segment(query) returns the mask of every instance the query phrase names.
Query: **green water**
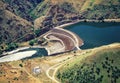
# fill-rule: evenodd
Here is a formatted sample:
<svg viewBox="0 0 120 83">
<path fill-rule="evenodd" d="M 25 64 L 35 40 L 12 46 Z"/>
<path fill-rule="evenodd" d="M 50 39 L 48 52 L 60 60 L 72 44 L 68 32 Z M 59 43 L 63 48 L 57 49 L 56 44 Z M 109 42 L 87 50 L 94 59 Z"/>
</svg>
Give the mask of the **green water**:
<svg viewBox="0 0 120 83">
<path fill-rule="evenodd" d="M 84 49 L 92 48 L 96 47 L 109 44 L 117 42 L 120 42 L 120 23 L 79 23 L 66 27 L 66 29 L 71 31 L 75 33 L 84 41 L 84 45 L 81 47 L 79 48 Z"/>
</svg>

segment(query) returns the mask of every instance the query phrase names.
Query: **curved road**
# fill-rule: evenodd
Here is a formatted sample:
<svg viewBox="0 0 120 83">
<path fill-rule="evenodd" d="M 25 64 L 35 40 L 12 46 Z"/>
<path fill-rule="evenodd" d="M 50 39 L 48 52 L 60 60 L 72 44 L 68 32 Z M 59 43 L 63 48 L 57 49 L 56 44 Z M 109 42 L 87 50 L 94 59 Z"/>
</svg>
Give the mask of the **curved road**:
<svg viewBox="0 0 120 83">
<path fill-rule="evenodd" d="M 61 83 L 57 80 L 56 80 L 55 76 L 57 71 L 61 66 L 65 64 L 66 61 L 62 61 L 64 62 L 59 62 L 59 63 L 54 65 L 49 68 L 48 69 L 46 72 L 47 77 L 51 79 L 52 81 L 56 83 Z M 52 73 L 52 77 L 50 74 L 50 70 L 54 70 L 53 75 Z M 69 58 L 69 60 L 70 60 L 70 59 Z M 68 61 L 68 60 L 67 59 L 67 61 Z"/>
<path fill-rule="evenodd" d="M 72 43 L 73 41 L 73 45 L 76 46 L 76 42 L 69 36 L 62 34 L 61 34 L 54 32 L 55 33 L 50 33 L 46 35 L 60 35 L 62 37 L 63 36 L 71 40 Z M 63 42 L 63 40 L 58 38 L 59 40 L 60 41 L 61 41 L 65 47 L 66 47 L 64 43 Z"/>
<path fill-rule="evenodd" d="M 61 83 L 55 78 L 56 76 L 56 74 L 59 68 L 65 64 L 66 64 L 66 62 L 71 60 L 71 58 L 72 60 L 74 56 L 69 56 L 66 58 L 65 58 L 58 63 L 54 65 L 49 68 L 48 69 L 46 72 L 47 77 L 52 80 L 53 83 L 55 82 L 56 83 Z M 53 70 L 52 76 L 50 75 L 50 71 Z M 69 59 L 67 58 L 69 57 Z"/>
<path fill-rule="evenodd" d="M 58 64 L 51 66 L 46 72 L 47 77 L 51 79 L 53 81 L 57 83 L 61 83 L 55 79 L 55 75 L 57 71 L 62 65 L 61 64 L 63 63 L 58 63 Z M 50 74 L 50 70 L 53 70 L 54 69 L 53 75 L 51 76 L 50 76 L 49 72 Z M 54 67 L 59 66 L 56 68 Z"/>
<path fill-rule="evenodd" d="M 54 35 L 55 33 L 56 35 L 60 35 L 61 37 L 63 36 L 69 38 L 73 43 L 74 46 L 76 47 L 77 49 L 80 50 L 80 48 L 79 48 L 79 40 L 75 34 L 67 30 L 61 29 L 61 28 L 55 27 L 56 30 L 61 31 L 68 33 L 68 35 L 62 34 L 62 33 L 61 34 L 54 31 L 53 32 L 50 32 L 48 34 L 46 34 L 47 35 L 51 34 Z M 55 75 L 57 71 L 61 66 L 65 64 L 66 61 L 60 62 L 58 64 L 56 64 L 50 67 L 50 68 L 48 68 L 48 70 L 46 72 L 47 77 L 50 78 L 53 82 L 55 82 L 55 83 L 61 83 L 58 80 L 56 80 Z M 50 72 L 52 70 L 53 72 L 52 72 L 52 75 L 50 75 Z M 69 34 L 71 34 L 69 35 Z M 71 35 L 71 36 L 70 35 Z M 63 42 L 62 43 L 63 43 Z M 83 43 L 83 42 L 82 42 Z M 68 61 L 68 60 L 67 61 Z"/>
<path fill-rule="evenodd" d="M 75 47 L 79 50 L 80 50 L 79 45 L 79 41 L 77 37 L 75 36 L 76 35 L 71 32 L 67 30 L 60 28 L 56 27 L 56 29 L 65 31 L 66 32 L 70 34 L 74 37 L 75 41 L 74 39 Z"/>
</svg>

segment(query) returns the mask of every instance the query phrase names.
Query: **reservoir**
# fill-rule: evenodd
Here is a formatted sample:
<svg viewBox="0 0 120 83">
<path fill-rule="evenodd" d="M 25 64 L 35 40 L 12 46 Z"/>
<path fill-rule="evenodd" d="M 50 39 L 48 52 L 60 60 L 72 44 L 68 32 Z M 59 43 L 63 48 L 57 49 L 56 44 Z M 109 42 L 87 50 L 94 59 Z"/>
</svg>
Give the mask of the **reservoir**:
<svg viewBox="0 0 120 83">
<path fill-rule="evenodd" d="M 88 23 L 82 22 L 84 23 L 79 23 L 69 26 L 68 25 L 65 29 L 69 30 L 75 33 L 84 41 L 84 45 L 79 48 L 83 49 L 87 49 L 97 47 L 104 45 L 106 45 L 117 42 L 120 42 L 120 23 L 113 23 L 115 22 L 109 23 L 103 23 L 105 22 L 101 23 L 93 23 L 95 22 Z"/>
<path fill-rule="evenodd" d="M 107 45 L 113 43 L 120 42 L 120 23 L 96 23 L 90 22 L 92 23 L 79 23 L 69 26 L 65 27 L 65 29 L 66 29 L 77 34 L 84 42 L 84 45 L 79 48 L 83 49 L 87 49 L 97 47 L 104 45 Z M 1 57 L 0 58 L 0 62 L 5 62 L 18 60 L 23 59 L 28 59 L 38 57 L 44 56 L 49 54 L 48 53 L 47 50 L 43 48 L 31 47 L 24 47 L 20 49 L 21 48 L 19 48 L 15 50 L 13 50 L 13 53 L 11 53 L 5 56 Z"/>
</svg>

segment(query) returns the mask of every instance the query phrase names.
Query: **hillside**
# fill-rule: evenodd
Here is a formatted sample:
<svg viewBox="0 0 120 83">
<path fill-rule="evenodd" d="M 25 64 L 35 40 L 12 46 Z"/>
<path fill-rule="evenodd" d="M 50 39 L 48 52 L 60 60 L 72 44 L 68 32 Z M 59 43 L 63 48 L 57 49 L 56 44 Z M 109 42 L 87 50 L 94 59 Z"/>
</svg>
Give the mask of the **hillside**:
<svg viewBox="0 0 120 83">
<path fill-rule="evenodd" d="M 120 48 L 115 48 L 113 49 L 109 48 L 111 49 L 107 49 L 95 51 L 94 52 L 91 50 L 87 51 L 86 54 L 84 52 L 83 55 L 74 57 L 74 58 L 66 63 L 59 69 L 57 73 L 57 77 L 61 83 L 74 83 L 72 82 L 77 83 L 119 83 L 120 81 L 120 60 L 119 62 L 120 58 L 119 56 L 120 54 Z"/>
<path fill-rule="evenodd" d="M 53 27 L 61 25 L 67 23 L 74 22 L 79 20 L 88 19 L 98 20 L 111 19 L 119 19 L 120 17 L 120 1 L 118 0 L 106 0 L 108 1 L 100 0 L 75 0 L 77 1 L 69 0 L 35 0 L 21 0 L 23 1 L 15 0 L 2 0 L 3 3 L 6 4 L 5 9 L 9 11 L 17 16 L 21 17 L 21 18 L 25 19 L 30 22 L 34 25 L 34 28 L 53 28 Z"/>
<path fill-rule="evenodd" d="M 29 14 L 39 3 L 43 1 L 44 0 L 21 0 L 23 1 L 17 0 L 1 0 L 6 3 L 6 9 L 10 11 L 16 15 L 21 17 L 29 21 L 32 21 L 34 18 L 34 16 L 32 16 Z"/>
<path fill-rule="evenodd" d="M 52 79 L 54 79 L 55 73 L 58 69 L 57 77 L 60 79 L 61 83 L 67 83 L 65 82 L 71 83 L 75 82 L 76 83 L 81 83 L 78 81 L 87 81 L 89 78 L 89 82 L 80 82 L 83 83 L 93 83 L 94 79 L 95 78 L 97 82 L 94 83 L 109 83 L 111 82 L 110 78 L 112 78 L 112 81 L 115 81 L 116 78 L 116 83 L 119 83 L 120 79 L 120 75 L 119 70 L 120 72 L 120 65 L 119 67 L 120 61 L 119 62 L 120 47 L 120 43 L 116 43 L 110 45 L 104 46 L 97 48 L 85 50 L 79 51 L 81 50 L 69 52 L 55 56 L 45 56 L 41 58 L 37 58 L 25 60 L 14 61 L 10 62 L 0 63 L 0 83 L 27 83 L 25 82 L 34 83 L 57 83 Z M 40 68 L 40 72 L 36 70 Z M 102 80 L 102 82 L 98 82 L 100 81 L 101 78 Z M 104 68 L 102 67 L 104 64 Z M 92 74 L 90 73 L 91 71 L 92 73 Z M 114 77 L 111 77 L 112 75 Z M 109 75 L 110 77 L 108 77 Z M 87 79 L 84 79 L 85 78 Z"/>
<path fill-rule="evenodd" d="M 73 22 L 78 20 L 87 19 L 97 20 L 112 19 L 116 19 L 120 18 L 120 9 L 119 11 L 120 5 L 119 6 L 120 2 L 119 0 L 106 0 L 108 1 L 100 0 L 75 0 L 77 1 L 69 0 L 60 0 L 62 1 L 55 0 L 51 0 L 51 4 L 53 4 L 49 7 L 51 7 L 47 13 L 45 14 L 47 14 L 42 24 L 43 27 L 51 27 L 58 26 L 62 24 Z"/>
<path fill-rule="evenodd" d="M 3 52 L 14 50 L 15 48 L 28 46 L 31 47 L 35 44 L 36 45 L 40 44 L 44 46 L 46 45 L 54 51 L 55 51 L 55 47 L 60 48 L 65 47 L 64 45 L 66 44 L 66 46 L 65 50 L 71 52 L 62 53 L 55 56 L 42 56 L 41 58 L 27 59 L 16 61 L 0 63 L 0 83 L 54 83 L 58 81 L 62 83 L 119 83 L 120 81 L 120 43 L 103 46 L 96 48 L 84 50 L 78 50 L 70 51 L 71 48 L 74 49 L 74 46 L 80 42 L 74 41 L 77 37 L 73 38 L 73 35 L 71 35 L 60 30 L 53 29 L 54 27 L 62 25 L 68 23 L 74 23 L 78 21 L 83 20 L 84 22 L 88 22 L 85 20 L 97 20 L 97 22 L 103 22 L 106 20 L 116 19 L 120 19 L 120 0 L 0 0 L 0 58 Z M 49 31 L 50 30 L 52 31 L 46 35 L 42 35 L 45 37 L 41 39 L 41 35 Z M 58 51 L 60 50 L 62 49 L 58 49 Z"/>
<path fill-rule="evenodd" d="M 77 1 L 69 0 L 35 0 L 21 0 L 23 1 L 15 0 L 2 0 L 5 4 L 6 2 L 6 9 L 10 11 L 16 15 L 21 17 L 35 24 L 35 27 L 38 28 L 41 26 L 42 27 L 49 28 L 47 27 L 52 27 L 67 23 L 79 20 L 86 19 L 102 20 L 105 19 L 116 19 L 120 18 L 120 1 L 118 0 L 106 0 L 108 1 L 100 0 L 75 0 Z M 37 21 L 35 20 L 39 18 L 43 18 Z M 37 23 L 37 27 L 36 25 Z M 41 22 L 42 21 L 44 22 Z"/>
<path fill-rule="evenodd" d="M 77 1 L 69 0 L 28 0 L 21 0 L 23 1 L 17 0 L 1 0 L 0 3 L 0 34 L 2 34 L 0 37 L 1 38 L 0 43 L 1 48 L 5 47 L 4 46 L 4 44 L 9 44 L 7 43 L 13 42 L 18 40 L 23 42 L 24 41 L 28 41 L 35 38 L 36 37 L 34 34 L 34 30 L 40 30 L 40 28 L 44 29 L 41 34 L 37 36 L 37 37 L 53 28 L 54 27 L 64 24 L 74 22 L 81 20 L 85 20 L 86 22 L 86 19 L 95 20 L 100 20 L 104 21 L 104 19 L 120 19 L 120 0 L 106 0 L 108 1 L 100 0 L 75 0 Z"/>
<path fill-rule="evenodd" d="M 6 46 L 6 44 L 13 43 L 11 42 L 15 42 L 18 43 L 16 42 L 26 41 L 28 37 L 29 40 L 29 36 L 28 33 L 31 34 L 33 34 L 33 25 L 31 23 L 24 19 L 18 16 L 17 16 L 13 13 L 5 9 L 6 5 L 7 4 L 5 4 L 0 1 L 0 35 L 1 33 L 0 38 L 0 50 L 4 50 Z"/>
</svg>

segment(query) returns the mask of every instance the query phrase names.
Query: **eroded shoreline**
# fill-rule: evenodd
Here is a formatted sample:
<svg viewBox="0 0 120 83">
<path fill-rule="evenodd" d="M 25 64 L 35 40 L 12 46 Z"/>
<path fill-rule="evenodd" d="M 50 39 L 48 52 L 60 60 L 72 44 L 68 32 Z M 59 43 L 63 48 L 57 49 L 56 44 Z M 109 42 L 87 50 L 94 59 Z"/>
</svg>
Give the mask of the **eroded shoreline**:
<svg viewBox="0 0 120 83">
<path fill-rule="evenodd" d="M 84 22 L 85 20 L 80 20 L 72 23 L 63 24 L 65 24 L 55 27 L 54 29 L 58 29 L 58 31 L 60 32 L 59 30 L 62 30 L 63 32 L 65 31 L 66 32 L 75 36 L 77 35 L 69 31 L 68 32 L 66 30 L 62 29 L 63 28 L 67 26 L 69 26 L 80 22 Z M 61 51 L 55 50 L 55 49 L 59 49 L 60 48 L 59 46 L 54 49 L 51 49 L 55 51 L 52 53 L 51 52 L 50 49 L 48 47 L 42 47 L 42 48 L 45 48 L 48 53 L 48 55 L 54 54 L 54 53 L 63 53 L 65 50 L 61 50 Z M 116 19 L 106 19 L 105 22 L 120 22 L 120 19 L 117 19 L 117 20 Z M 14 50 L 10 52 L 5 54 L 9 54 L 6 56 L 11 55 L 12 53 L 17 53 L 17 52 L 19 48 L 17 50 Z M 28 54 L 27 55 L 25 54 L 24 58 L 29 56 L 29 57 L 32 56 L 33 54 L 32 55 L 33 51 L 31 52 L 29 51 L 31 55 L 29 55 Z M 99 22 L 95 20 L 86 20 L 87 22 Z M 16 59 L 16 60 L 19 60 L 22 59 L 20 55 L 19 59 Z M 74 41 L 76 38 L 75 39 L 71 37 L 70 39 L 72 38 Z M 38 48 L 41 48 L 41 46 L 38 46 Z M 25 48 L 29 48 L 29 47 L 23 47 L 25 49 Z M 82 44 L 81 45 L 85 44 L 82 42 Z M 76 43 L 76 42 L 73 42 L 73 43 Z M 62 43 L 59 41 L 60 43 Z M 34 53 L 36 52 L 34 51 Z M 47 34 L 49 33 L 49 32 Z M 69 32 L 70 32 L 70 33 Z M 45 33 L 46 34 L 46 33 Z M 61 35 L 60 36 L 61 36 Z M 69 35 L 68 36 L 69 36 Z M 62 41 L 63 41 L 63 40 Z M 78 46 L 78 45 L 77 45 Z M 8 58 L 9 58 L 9 57 Z M 14 60 L 15 60 L 15 59 Z"/>
<path fill-rule="evenodd" d="M 95 23 L 93 22 L 98 23 L 104 23 L 102 22 L 108 23 L 115 22 L 116 23 L 120 23 L 120 19 L 110 19 L 98 20 L 93 20 L 85 19 L 81 19 L 83 20 L 78 20 L 71 23 L 67 23 L 59 26 L 57 26 L 57 28 L 64 28 L 71 25 L 82 22 L 88 23 L 86 22 L 90 23 L 88 22 L 92 22 Z M 55 28 L 56 28 L 56 27 L 55 27 Z"/>
<path fill-rule="evenodd" d="M 51 56 L 51 54 L 62 53 L 68 51 L 74 50 L 75 49 L 80 50 L 79 46 L 82 46 L 83 44 L 83 40 L 75 34 L 72 32 L 68 30 L 63 29 L 58 27 L 56 27 L 54 28 L 48 32 L 49 33 L 44 34 L 43 38 L 49 42 L 47 43 L 52 43 L 50 44 L 45 46 L 46 49 L 47 47 L 47 52 L 48 50 Z"/>
</svg>

